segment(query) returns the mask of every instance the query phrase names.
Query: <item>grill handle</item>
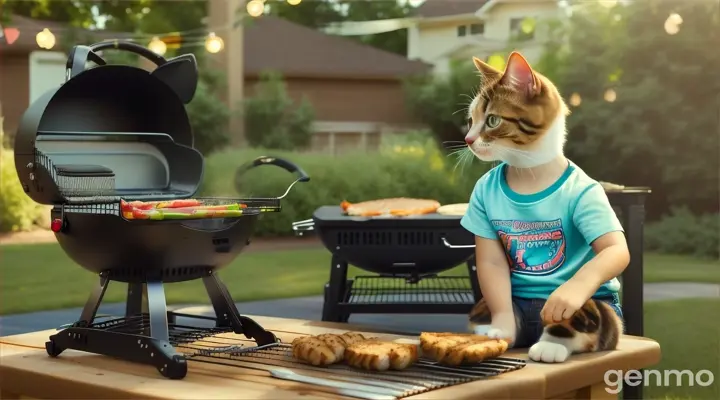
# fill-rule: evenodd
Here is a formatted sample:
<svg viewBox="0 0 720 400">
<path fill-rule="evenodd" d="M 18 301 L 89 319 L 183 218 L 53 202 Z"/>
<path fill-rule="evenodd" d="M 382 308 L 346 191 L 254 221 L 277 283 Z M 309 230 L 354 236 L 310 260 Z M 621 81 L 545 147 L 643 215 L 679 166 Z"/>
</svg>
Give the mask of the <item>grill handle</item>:
<svg viewBox="0 0 720 400">
<path fill-rule="evenodd" d="M 473 244 L 474 245 L 454 245 L 448 242 L 446 238 L 442 236 L 441 240 L 446 247 L 453 249 L 460 249 L 473 248 L 477 247 Z"/>
<path fill-rule="evenodd" d="M 305 232 L 314 231 L 314 222 L 311 218 L 306 220 L 298 221 L 292 223 L 292 228 L 296 236 L 303 236 Z"/>
<path fill-rule="evenodd" d="M 299 182 L 309 182 L 310 178 L 302 168 L 295 164 L 287 160 L 280 158 L 268 156 L 261 156 L 237 169 L 236 176 L 236 188 L 238 189 L 242 186 L 239 185 L 242 175 L 249 170 L 256 167 L 264 165 L 272 165 L 280 167 L 291 173 L 295 173 L 298 175 L 297 179 L 290 184 L 283 195 L 279 196 L 278 199 L 281 199 L 287 196 L 294 185 Z"/>
</svg>

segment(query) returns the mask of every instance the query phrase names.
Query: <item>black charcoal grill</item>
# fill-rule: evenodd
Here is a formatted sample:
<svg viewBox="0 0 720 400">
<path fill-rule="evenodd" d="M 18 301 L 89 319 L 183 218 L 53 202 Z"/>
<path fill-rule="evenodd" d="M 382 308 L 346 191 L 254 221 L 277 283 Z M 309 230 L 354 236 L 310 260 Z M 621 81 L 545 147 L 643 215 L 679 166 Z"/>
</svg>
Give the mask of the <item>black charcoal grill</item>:
<svg viewBox="0 0 720 400">
<path fill-rule="evenodd" d="M 481 297 L 475 271 L 474 250 L 474 236 L 460 225 L 461 216 L 430 214 L 406 217 L 357 217 L 345 215 L 340 206 L 323 206 L 316 210 L 312 219 L 293 223 L 293 230 L 299 235 L 312 231 L 316 231 L 324 245 L 332 254 L 330 280 L 326 285 L 322 320 L 346 323 L 351 313 L 467 313 Z M 464 263 L 468 266 L 469 276 L 438 276 L 438 274 Z M 347 272 L 349 264 L 376 274 L 348 279 Z"/>
<path fill-rule="evenodd" d="M 23 115 L 15 143 L 16 168 L 24 191 L 38 203 L 52 205 L 52 228 L 61 247 L 80 266 L 100 275 L 100 281 L 91 294 L 78 321 L 52 336 L 45 345 L 51 357 L 72 349 L 107 355 L 155 366 L 167 378 L 184 378 L 187 370 L 184 356 L 173 348 L 168 326 L 175 314 L 167 312 L 163 283 L 202 279 L 216 314 L 215 327 L 241 334 L 263 346 L 276 342 L 277 338 L 250 319 L 239 314 L 227 289 L 215 272 L 231 262 L 249 243 L 256 221 L 263 212 L 280 212 L 280 198 L 200 199 L 205 205 L 241 204 L 245 205 L 232 217 L 162 220 L 132 219 L 122 211 L 121 201 L 158 201 L 188 199 L 195 195 L 203 176 L 204 158 L 193 146 L 193 137 L 185 107 L 194 95 L 198 76 L 197 65 L 193 54 L 167 60 L 136 44 L 114 41 L 74 47 L 68 57 L 66 83 L 49 91 L 32 104 Z M 132 332 L 95 328 L 96 312 L 110 281 L 127 283 L 126 318 L 145 318 L 148 322 L 141 330 Z M 137 53 L 158 65 L 152 73 L 132 66 L 107 64 L 97 53 L 109 49 L 118 49 Z M 272 157 L 261 157 L 242 167 L 243 171 L 262 165 L 277 165 L 300 176 L 294 183 L 310 180 L 302 170 L 290 162 Z M 88 61 L 95 63 L 96 67 L 85 69 Z"/>
</svg>

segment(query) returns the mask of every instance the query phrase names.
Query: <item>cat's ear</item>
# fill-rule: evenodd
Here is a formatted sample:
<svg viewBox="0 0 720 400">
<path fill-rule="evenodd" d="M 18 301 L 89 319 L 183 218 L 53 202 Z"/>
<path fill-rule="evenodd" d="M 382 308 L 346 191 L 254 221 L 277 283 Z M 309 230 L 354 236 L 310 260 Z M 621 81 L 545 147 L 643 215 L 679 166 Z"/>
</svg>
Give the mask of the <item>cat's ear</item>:
<svg viewBox="0 0 720 400">
<path fill-rule="evenodd" d="M 485 79 L 490 80 L 494 80 L 502 78 L 503 73 L 476 57 L 473 57 L 473 62 L 477 70 L 482 74 Z"/>
<path fill-rule="evenodd" d="M 509 57 L 505 70 L 501 79 L 501 84 L 505 84 L 510 85 L 523 92 L 531 99 L 540 93 L 541 85 L 540 81 L 536 76 L 527 60 L 518 52 L 512 52 Z"/>
</svg>

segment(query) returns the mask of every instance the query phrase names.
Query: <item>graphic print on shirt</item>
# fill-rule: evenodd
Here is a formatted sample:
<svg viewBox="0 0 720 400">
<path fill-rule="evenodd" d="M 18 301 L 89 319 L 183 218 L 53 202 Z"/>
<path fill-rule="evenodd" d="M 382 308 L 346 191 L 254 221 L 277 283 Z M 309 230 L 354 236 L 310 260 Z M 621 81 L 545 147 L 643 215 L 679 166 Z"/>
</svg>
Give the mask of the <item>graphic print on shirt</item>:
<svg viewBox="0 0 720 400">
<path fill-rule="evenodd" d="M 550 221 L 493 220 L 491 221 L 503 244 L 513 273 L 536 275 L 543 275 L 551 273 L 561 267 L 566 259 L 566 242 L 561 218 Z"/>
</svg>

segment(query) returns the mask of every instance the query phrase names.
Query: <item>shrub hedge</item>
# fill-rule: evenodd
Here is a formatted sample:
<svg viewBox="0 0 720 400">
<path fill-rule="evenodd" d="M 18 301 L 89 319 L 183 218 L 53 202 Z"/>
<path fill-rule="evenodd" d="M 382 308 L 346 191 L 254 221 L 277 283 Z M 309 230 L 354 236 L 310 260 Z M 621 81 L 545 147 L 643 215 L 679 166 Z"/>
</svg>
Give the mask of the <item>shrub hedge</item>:
<svg viewBox="0 0 720 400">
<path fill-rule="evenodd" d="M 310 219 L 315 209 L 323 205 L 338 205 L 344 200 L 352 202 L 400 196 L 436 199 L 444 204 L 460 202 L 467 202 L 475 182 L 488 168 L 476 161 L 454 170 L 455 160 L 446 156 L 431 143 L 404 143 L 390 146 L 378 154 L 351 154 L 335 157 L 330 155 L 293 153 L 253 149 L 228 151 L 215 154 L 207 159 L 204 184 L 201 190 L 203 195 L 233 196 L 238 194 L 234 184 L 235 171 L 239 165 L 261 155 L 268 155 L 285 158 L 301 166 L 311 178 L 310 182 L 297 184 L 283 201 L 281 213 L 264 215 L 256 233 L 259 236 L 292 236 L 291 222 Z M 241 195 L 264 196 L 280 196 L 295 177 L 278 167 L 263 166 L 246 172 L 239 183 Z"/>
<path fill-rule="evenodd" d="M 12 151 L 5 149 L 0 149 L 0 232 L 11 232 L 22 231 L 31 229 L 34 225 L 45 218 L 46 208 L 36 203 L 29 197 L 23 191 L 17 175 L 14 163 L 14 155 Z"/>
<path fill-rule="evenodd" d="M 645 229 L 645 250 L 671 254 L 686 254 L 700 257 L 720 259 L 720 214 L 695 215 L 686 208 L 674 208 L 670 214 L 664 217 L 659 221 L 648 224 Z"/>
</svg>

